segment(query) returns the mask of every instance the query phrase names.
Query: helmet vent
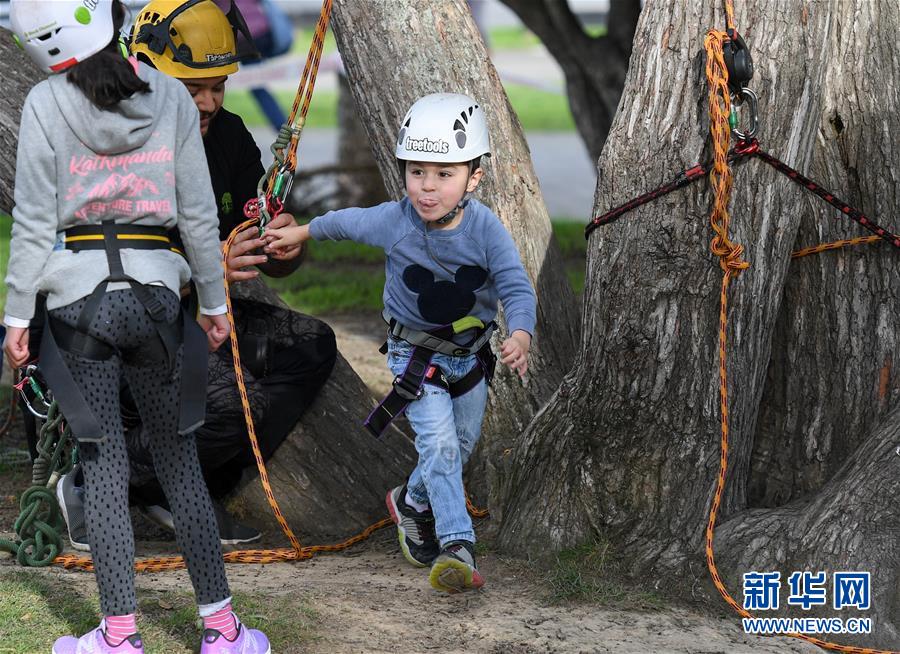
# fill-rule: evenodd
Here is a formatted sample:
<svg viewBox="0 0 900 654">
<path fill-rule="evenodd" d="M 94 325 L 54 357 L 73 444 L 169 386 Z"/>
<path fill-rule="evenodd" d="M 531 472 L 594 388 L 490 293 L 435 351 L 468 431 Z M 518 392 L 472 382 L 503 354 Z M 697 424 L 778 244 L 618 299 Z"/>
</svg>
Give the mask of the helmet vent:
<svg viewBox="0 0 900 654">
<path fill-rule="evenodd" d="M 56 56 L 60 54 L 60 50 L 58 48 L 54 48 L 50 50 L 49 49 L 48 54 L 51 56 Z"/>
<path fill-rule="evenodd" d="M 399 133 L 397 142 L 398 144 L 399 145 L 403 143 L 406 133 L 407 129 L 406 129 L 409 123 L 407 121 L 407 125 L 401 128 L 400 132 Z"/>
<path fill-rule="evenodd" d="M 59 28 L 56 29 L 48 32 L 47 32 L 36 37 L 41 41 L 45 41 L 47 40 L 58 33 L 59 32 Z"/>
<path fill-rule="evenodd" d="M 453 129 L 456 130 L 465 131 L 465 126 L 461 121 L 457 119 L 454 124 Z"/>
</svg>

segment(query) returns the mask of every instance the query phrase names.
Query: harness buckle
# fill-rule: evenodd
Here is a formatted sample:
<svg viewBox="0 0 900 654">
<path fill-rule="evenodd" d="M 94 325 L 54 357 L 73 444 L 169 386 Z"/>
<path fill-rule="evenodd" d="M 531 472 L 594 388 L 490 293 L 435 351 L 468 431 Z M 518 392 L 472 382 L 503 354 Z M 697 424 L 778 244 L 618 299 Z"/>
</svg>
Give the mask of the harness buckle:
<svg viewBox="0 0 900 654">
<path fill-rule="evenodd" d="M 143 304 L 146 310 L 152 319 L 157 322 L 165 320 L 165 307 L 155 296 L 147 294 L 148 296 Z"/>
<path fill-rule="evenodd" d="M 396 393 L 405 400 L 412 402 L 420 399 L 424 393 L 424 389 L 421 385 L 412 389 L 408 386 L 404 384 L 404 379 L 402 375 L 397 375 L 392 382 L 392 385 Z"/>
</svg>

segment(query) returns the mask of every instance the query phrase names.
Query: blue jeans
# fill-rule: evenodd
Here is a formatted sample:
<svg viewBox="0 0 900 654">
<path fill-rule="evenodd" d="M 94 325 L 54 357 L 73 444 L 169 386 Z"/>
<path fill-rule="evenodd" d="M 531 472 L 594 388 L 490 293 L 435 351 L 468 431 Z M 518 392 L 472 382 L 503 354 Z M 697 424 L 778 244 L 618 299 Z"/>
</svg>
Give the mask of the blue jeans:
<svg viewBox="0 0 900 654">
<path fill-rule="evenodd" d="M 416 435 L 415 444 L 419 456 L 418 463 L 408 481 L 408 494 L 417 502 L 430 504 L 435 518 L 435 530 L 441 547 L 453 540 L 476 541 L 471 520 L 467 510 L 462 478 L 462 470 L 478 441 L 487 398 L 487 385 L 483 379 L 478 385 L 459 397 L 451 398 L 448 390 L 426 383 L 421 398 L 408 404 L 406 415 Z M 450 382 L 459 380 L 478 364 L 475 355 L 455 357 L 436 353 L 431 363 L 439 367 Z M 388 341 L 388 364 L 394 376 L 402 374 L 406 368 L 413 349 L 407 342 L 390 337 Z"/>
</svg>

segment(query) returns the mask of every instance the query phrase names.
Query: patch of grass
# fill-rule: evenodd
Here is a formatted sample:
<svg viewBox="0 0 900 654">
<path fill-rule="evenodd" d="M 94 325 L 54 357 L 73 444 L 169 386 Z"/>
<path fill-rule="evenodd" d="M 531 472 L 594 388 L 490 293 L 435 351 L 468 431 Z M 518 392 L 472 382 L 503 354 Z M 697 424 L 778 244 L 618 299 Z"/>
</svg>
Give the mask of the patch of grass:
<svg viewBox="0 0 900 654">
<path fill-rule="evenodd" d="M 92 590 L 90 599 L 80 596 L 66 582 L 65 578 L 32 572 L 26 573 L 17 571 L 0 575 L 0 654 L 49 651 L 56 637 L 68 634 L 79 635 L 95 627 L 100 617 L 96 591 Z M 193 594 L 173 591 L 163 592 L 140 590 L 138 624 L 148 653 L 194 653 L 201 635 Z M 235 593 L 234 604 L 244 623 L 253 628 L 263 629 L 269 638 L 275 651 L 295 651 L 297 644 L 314 640 L 317 616 L 311 604 L 304 598 L 295 594 L 279 597 L 266 597 L 261 594 Z"/>
<path fill-rule="evenodd" d="M 70 592 L 63 592 L 61 583 L 59 588 L 55 587 L 50 576 L 17 572 L 0 576 L 0 654 L 19 652 L 30 652 L 49 651 L 56 637 L 70 633 L 82 633 L 96 626 L 98 619 L 98 607 L 96 601 L 92 602 Z"/>
<path fill-rule="evenodd" d="M 290 50 L 290 54 L 306 58 L 312 42 L 315 31 L 314 27 L 304 27 L 294 30 L 294 39 Z M 329 29 L 326 33 L 323 50 L 323 56 L 337 51 L 337 47 L 333 31 Z"/>
<path fill-rule="evenodd" d="M 380 312 L 382 306 L 382 294 L 384 283 L 383 268 L 368 267 L 348 268 L 344 267 L 323 269 L 310 266 L 305 266 L 287 278 L 266 280 L 279 294 L 288 305 L 297 310 L 311 315 L 349 313 L 362 310 Z"/>
<path fill-rule="evenodd" d="M 506 84 L 505 89 L 510 102 L 518 117 L 525 131 L 564 132 L 575 132 L 575 123 L 570 111 L 567 98 L 564 94 L 544 91 L 517 84 Z"/>
<path fill-rule="evenodd" d="M 601 539 L 559 552 L 553 567 L 547 574 L 546 579 L 549 591 L 545 599 L 551 603 L 579 602 L 613 607 L 623 609 L 656 609 L 664 603 L 661 597 L 632 586 L 623 577 L 620 571 L 621 563 L 609 543 Z"/>
<path fill-rule="evenodd" d="M 506 51 L 525 50 L 537 47 L 541 45 L 540 39 L 532 32 L 523 26 L 500 26 L 488 30 L 488 44 L 491 50 L 498 51 Z"/>
<path fill-rule="evenodd" d="M 334 128 L 337 124 L 337 91 L 317 90 L 313 98 L 307 116 L 306 128 Z M 231 89 L 226 92 L 224 104 L 226 109 L 241 116 L 248 127 L 257 127 L 269 124 L 248 90 L 241 90 Z M 290 112 L 295 96 L 295 91 L 286 89 L 275 89 L 272 94 L 287 116 Z"/>
<path fill-rule="evenodd" d="M 564 260 L 565 273 L 576 295 L 581 296 L 584 290 L 586 269 L 586 241 L 584 237 L 584 225 L 580 222 L 565 220 L 556 220 L 552 222 L 554 234 Z"/>
</svg>

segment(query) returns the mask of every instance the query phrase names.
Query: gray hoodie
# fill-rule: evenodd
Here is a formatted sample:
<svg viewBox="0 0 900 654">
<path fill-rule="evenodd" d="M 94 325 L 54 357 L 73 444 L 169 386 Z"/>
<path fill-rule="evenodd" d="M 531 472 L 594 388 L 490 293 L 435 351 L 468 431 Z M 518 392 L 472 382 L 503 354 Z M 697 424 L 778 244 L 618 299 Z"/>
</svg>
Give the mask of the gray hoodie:
<svg viewBox="0 0 900 654">
<path fill-rule="evenodd" d="M 193 275 L 203 313 L 220 313 L 225 300 L 216 207 L 199 127 L 199 113 L 183 84 L 140 63 L 135 70 L 150 85 L 151 93 L 136 93 L 109 112 L 98 109 L 63 75 L 52 76 L 36 85 L 27 96 L 23 109 L 19 135 L 10 256 L 6 281 L 8 292 L 5 312 L 7 319 L 29 320 L 33 315 L 36 293 L 47 293 L 49 310 L 66 305 L 88 295 L 109 273 L 105 251 L 71 252 L 63 248 L 62 233 L 67 228 L 113 218 L 119 223 L 180 228 L 187 258 L 166 250 L 121 250 L 125 273 L 142 283 L 163 285 L 178 293 Z M 128 286 L 110 283 L 109 290 Z"/>
</svg>

